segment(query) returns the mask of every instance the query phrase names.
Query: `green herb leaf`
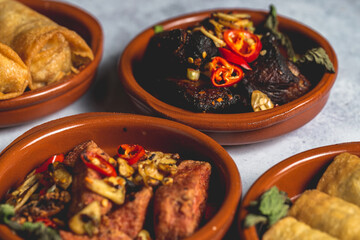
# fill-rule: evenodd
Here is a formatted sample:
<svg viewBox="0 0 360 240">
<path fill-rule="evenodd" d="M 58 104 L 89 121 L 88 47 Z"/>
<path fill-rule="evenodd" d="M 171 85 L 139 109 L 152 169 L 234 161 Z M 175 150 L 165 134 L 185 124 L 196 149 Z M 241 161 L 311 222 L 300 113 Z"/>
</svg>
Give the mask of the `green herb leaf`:
<svg viewBox="0 0 360 240">
<path fill-rule="evenodd" d="M 275 9 L 274 5 L 270 5 L 270 9 L 269 14 L 266 20 L 264 25 L 265 29 L 269 30 L 272 34 L 274 34 L 277 39 L 280 40 L 281 45 L 282 45 L 286 48 L 288 56 L 291 60 L 294 60 L 296 55 L 292 45 L 292 43 L 289 37 L 283 33 L 278 30 L 278 24 L 276 8 Z"/>
<path fill-rule="evenodd" d="M 265 216 L 254 214 L 251 213 L 247 215 L 244 222 L 244 226 L 247 228 L 248 228 L 257 224 L 261 223 L 266 224 L 268 220 L 267 219 Z"/>
<path fill-rule="evenodd" d="M 163 26 L 161 25 L 155 25 L 153 29 L 154 29 L 155 34 L 157 34 L 164 31 Z"/>
<path fill-rule="evenodd" d="M 0 207 L 0 223 L 5 224 L 6 224 L 10 221 L 11 217 L 13 217 L 15 215 L 15 211 L 13 206 L 8 204 L 1 204 Z"/>
<path fill-rule="evenodd" d="M 251 209 L 245 219 L 244 226 L 249 227 L 261 223 L 265 224 L 267 228 L 269 227 L 279 220 L 287 215 L 290 205 L 291 201 L 290 200 L 285 192 L 281 191 L 275 186 L 263 193 L 257 201 L 252 201 L 250 204 Z"/>
<path fill-rule="evenodd" d="M 328 72 L 334 73 L 335 71 L 333 64 L 324 49 L 320 47 L 321 48 L 314 48 L 309 50 L 296 61 L 297 63 L 301 63 L 314 62 L 321 65 L 325 67 Z"/>
</svg>

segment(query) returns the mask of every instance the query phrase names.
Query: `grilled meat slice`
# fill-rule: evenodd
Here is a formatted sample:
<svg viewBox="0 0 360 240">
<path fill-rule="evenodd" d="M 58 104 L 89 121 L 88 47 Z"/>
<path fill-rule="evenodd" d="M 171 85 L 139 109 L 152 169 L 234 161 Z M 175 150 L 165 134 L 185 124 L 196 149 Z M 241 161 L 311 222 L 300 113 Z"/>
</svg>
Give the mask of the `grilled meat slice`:
<svg viewBox="0 0 360 240">
<path fill-rule="evenodd" d="M 206 205 L 207 195 L 211 170 L 211 165 L 206 162 L 187 160 L 180 163 L 178 170 L 174 177 L 174 181 L 172 185 L 164 185 L 159 187 L 155 193 L 154 204 L 154 214 L 155 236 L 157 240 L 175 239 L 181 239 L 192 235 L 198 226 Z"/>
<path fill-rule="evenodd" d="M 263 47 L 262 52 L 252 65 L 252 71 L 249 71 L 241 82 L 241 85 L 247 90 L 249 102 L 251 94 L 254 90 L 258 90 L 266 94 L 272 101 L 275 104 L 281 105 L 289 102 L 305 94 L 310 89 L 311 83 L 302 75 L 297 67 L 283 56 L 280 52 L 277 41 L 274 35 L 266 33 L 264 37 L 261 39 Z"/>
<path fill-rule="evenodd" d="M 102 200 L 107 201 L 109 204 L 101 204 L 101 214 L 105 214 L 110 211 L 112 205 L 111 201 L 107 200 L 106 198 L 99 195 L 86 188 L 85 185 L 86 178 L 93 179 L 100 179 L 102 178 L 101 174 L 92 169 L 88 168 L 83 162 L 80 158 L 80 153 L 79 153 L 74 165 L 73 172 L 73 181 L 71 190 L 72 192 L 72 199 L 69 208 L 68 215 L 72 216 L 89 204 L 94 201 L 102 202 Z M 91 141 L 87 143 L 85 148 L 77 148 L 79 149 L 83 149 L 83 151 L 92 151 L 104 157 L 105 161 L 109 159 L 109 157 L 102 149 L 97 146 L 95 142 Z"/>
<path fill-rule="evenodd" d="M 205 63 L 209 62 L 212 57 L 218 55 L 218 50 L 212 40 L 204 35 L 200 32 L 191 32 L 181 29 L 174 29 L 176 30 L 165 31 L 157 34 L 152 37 L 150 41 L 146 52 L 144 58 L 145 65 L 148 71 L 150 71 L 152 76 L 162 77 L 165 76 L 173 76 L 186 77 L 187 72 L 187 68 L 198 69 L 202 68 Z"/>
<path fill-rule="evenodd" d="M 99 236 L 108 234 L 110 228 L 112 230 L 109 232 L 122 232 L 127 235 L 132 239 L 136 237 L 141 230 L 143 226 L 147 210 L 148 205 L 153 194 L 151 187 L 145 187 L 139 191 L 128 197 L 125 203 L 117 208 L 107 215 L 103 216 L 100 228 L 100 234 Z"/>
</svg>

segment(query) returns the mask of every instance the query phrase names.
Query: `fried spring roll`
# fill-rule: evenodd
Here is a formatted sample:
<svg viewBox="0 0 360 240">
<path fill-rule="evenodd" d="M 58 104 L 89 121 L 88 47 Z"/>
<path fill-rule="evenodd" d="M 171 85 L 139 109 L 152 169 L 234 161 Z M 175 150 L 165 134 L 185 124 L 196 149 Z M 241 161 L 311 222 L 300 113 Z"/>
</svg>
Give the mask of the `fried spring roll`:
<svg viewBox="0 0 360 240">
<path fill-rule="evenodd" d="M 345 201 L 341 199 L 316 190 L 307 190 L 297 200 L 289 211 L 289 215 L 305 223 L 311 227 L 327 233 L 342 240 L 358 240 L 360 237 L 360 208 L 353 204 Z"/>
<path fill-rule="evenodd" d="M 211 165 L 206 162 L 188 160 L 182 162 L 178 167 L 177 173 L 175 174 L 173 184 L 160 186 L 155 193 L 154 204 L 155 236 L 157 240 L 178 239 L 182 239 L 191 235 L 198 227 L 206 205 L 207 196 L 208 196 L 207 192 L 209 184 L 211 169 Z"/>
<path fill-rule="evenodd" d="M 67 75 L 74 71 L 80 66 L 90 62 L 93 58 L 93 54 L 91 50 L 84 40 L 76 33 L 64 27 L 60 26 L 48 18 L 20 3 L 12 0 L 0 0 L 0 42 L 9 46 L 15 51 L 29 68 L 31 73 L 32 79 L 29 84 L 30 89 L 35 89 L 60 80 Z"/>
<path fill-rule="evenodd" d="M 329 166 L 323 175 L 318 183 L 317 188 L 318 190 L 326 193 L 332 196 L 335 196 L 360 206 L 360 159 L 358 156 L 347 153 L 342 153 L 334 158 L 333 162 Z"/>
<path fill-rule="evenodd" d="M 298 221 L 292 217 L 285 217 L 272 226 L 263 236 L 262 240 L 304 240 L 302 239 L 311 240 L 334 240 L 338 239 L 318 230 L 312 228 L 306 224 L 302 222 Z"/>
<path fill-rule="evenodd" d="M 22 94 L 25 90 L 31 79 L 30 73 L 27 67 L 16 53 L 11 48 L 6 45 L 0 43 L 0 100 L 8 99 L 16 97 Z"/>
</svg>

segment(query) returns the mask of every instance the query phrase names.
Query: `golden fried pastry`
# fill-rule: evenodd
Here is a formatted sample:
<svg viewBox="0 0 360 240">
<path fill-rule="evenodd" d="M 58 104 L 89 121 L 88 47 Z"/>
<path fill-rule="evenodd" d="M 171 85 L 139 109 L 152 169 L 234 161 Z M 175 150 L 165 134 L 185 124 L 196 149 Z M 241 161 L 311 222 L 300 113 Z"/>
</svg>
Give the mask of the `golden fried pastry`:
<svg viewBox="0 0 360 240">
<path fill-rule="evenodd" d="M 303 239 L 310 240 L 334 240 L 338 239 L 318 230 L 314 229 L 302 222 L 298 221 L 292 217 L 285 217 L 272 226 L 263 236 L 262 240 L 305 240 Z"/>
<path fill-rule="evenodd" d="M 338 197 L 355 204 L 360 206 L 360 159 L 358 156 L 347 153 L 343 153 L 338 155 L 329 166 L 321 178 L 317 185 L 317 189 L 330 195 Z"/>
<path fill-rule="evenodd" d="M 89 62 L 93 59 L 93 54 L 91 50 L 84 40 L 76 33 L 64 27 L 60 26 L 48 18 L 20 3 L 12 0 L 0 0 L 0 42 L 9 46 L 15 51 L 29 68 L 31 73 L 32 79 L 29 84 L 30 89 L 36 89 L 57 81 L 74 71 L 79 67 Z"/>
<path fill-rule="evenodd" d="M 345 201 L 341 199 L 316 190 L 307 190 L 297 200 L 289 211 L 289 215 L 305 223 L 311 227 L 327 233 L 342 240 L 358 240 L 360 235 L 360 208 L 353 204 Z"/>
<path fill-rule="evenodd" d="M 6 45 L 0 43 L 0 100 L 8 99 L 16 97 L 22 94 L 31 80 L 30 71 L 21 59 L 11 48 Z"/>
</svg>

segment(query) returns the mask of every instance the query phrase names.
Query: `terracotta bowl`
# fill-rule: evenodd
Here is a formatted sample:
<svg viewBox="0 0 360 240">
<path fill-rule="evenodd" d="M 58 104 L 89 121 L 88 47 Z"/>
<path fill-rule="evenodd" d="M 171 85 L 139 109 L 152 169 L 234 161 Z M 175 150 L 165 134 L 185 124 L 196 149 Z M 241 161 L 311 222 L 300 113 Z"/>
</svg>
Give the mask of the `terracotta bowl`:
<svg viewBox="0 0 360 240">
<path fill-rule="evenodd" d="M 131 41 L 124 51 L 121 57 L 118 68 L 118 73 L 125 89 L 138 110 L 140 112 L 144 114 L 151 114 L 174 120 L 186 124 L 202 131 L 210 136 L 223 145 L 234 145 L 258 142 L 266 140 L 282 135 L 298 128 L 310 121 L 321 111 L 328 99 L 330 90 L 334 83 L 337 74 L 323 73 L 309 77 L 317 85 L 309 92 L 300 98 L 282 106 L 267 111 L 231 114 L 196 113 L 173 106 L 161 101 L 152 95 L 139 85 L 135 76 L 141 68 L 136 68 L 140 63 L 150 38 L 154 35 L 153 28 L 149 28 L 140 34 Z M 280 30 L 288 34 L 292 40 L 296 51 L 300 52 L 319 45 L 325 49 L 334 65 L 336 72 L 338 68 L 337 59 L 333 49 L 326 39 L 312 29 L 297 22 L 284 17 L 278 16 Z M 220 9 L 207 11 L 182 16 L 155 24 L 163 26 L 165 30 L 177 28 L 185 28 L 194 24 L 209 16 L 210 13 L 216 11 L 231 11 L 228 9 Z M 262 23 L 267 16 L 267 12 L 246 10 L 247 9 L 231 9 L 231 10 L 250 14 L 255 25 Z"/>
<path fill-rule="evenodd" d="M 360 155 L 360 142 L 352 142 L 322 147 L 310 150 L 293 156 L 277 164 L 266 172 L 254 183 L 245 196 L 241 205 L 238 221 L 238 229 L 242 240 L 259 240 L 255 227 L 253 227 L 246 229 L 243 228 L 243 222 L 247 213 L 247 207 L 251 201 L 258 199 L 260 195 L 273 186 L 277 186 L 280 190 L 285 191 L 292 200 L 296 199 L 304 190 L 316 188 L 318 182 L 324 172 L 336 155 L 345 152 L 349 152 L 356 155 Z"/>
<path fill-rule="evenodd" d="M 22 95 L 12 99 L 0 101 L 0 127 L 5 127 L 22 123 L 42 117 L 59 110 L 67 106 L 75 101 L 87 91 L 91 84 L 102 56 L 103 48 L 103 34 L 102 29 L 98 21 L 88 13 L 74 6 L 64 3 L 52 1 L 38 0 L 18 0 L 22 3 L 48 17 L 59 24 L 73 30 L 83 37 L 93 51 L 94 55 L 94 60 L 79 73 L 70 78 L 58 82 L 36 90 L 26 92 Z"/>
<path fill-rule="evenodd" d="M 209 161 L 213 167 L 211 178 L 208 203 L 217 209 L 215 215 L 188 239 L 221 239 L 229 228 L 234 217 L 241 194 L 241 179 L 235 163 L 225 150 L 213 140 L 204 134 L 190 127 L 168 120 L 127 114 L 105 113 L 86 113 L 52 121 L 31 129 L 15 140 L 0 154 L 0 198 L 2 198 L 8 189 L 20 183 L 29 172 L 50 156 L 56 153 L 63 153 L 68 151 L 78 144 L 91 139 L 111 155 L 115 155 L 117 146 L 121 143 L 136 143 L 141 145 L 145 148 L 170 152 L 175 152 L 193 159 Z M 6 239 L 19 239 L 6 227 L 0 224 L 0 236 Z"/>
</svg>

